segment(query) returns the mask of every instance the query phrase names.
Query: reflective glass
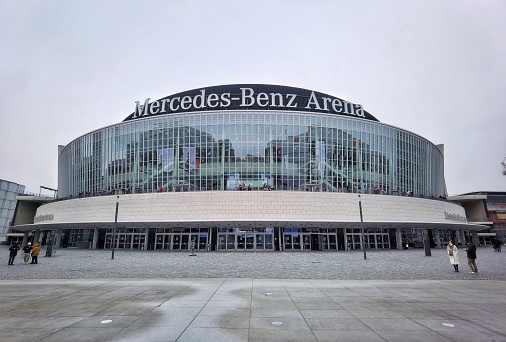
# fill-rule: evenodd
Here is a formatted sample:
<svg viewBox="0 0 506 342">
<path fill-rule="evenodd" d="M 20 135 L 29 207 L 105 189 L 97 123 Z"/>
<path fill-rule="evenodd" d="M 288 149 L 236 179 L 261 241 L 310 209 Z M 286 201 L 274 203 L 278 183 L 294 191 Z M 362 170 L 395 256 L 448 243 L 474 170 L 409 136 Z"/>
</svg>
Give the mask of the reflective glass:
<svg viewBox="0 0 506 342">
<path fill-rule="evenodd" d="M 444 195 L 443 156 L 436 146 L 416 134 L 380 123 L 334 115 L 269 111 L 230 111 L 183 114 L 155 117 L 121 123 L 94 131 L 69 143 L 59 157 L 59 197 L 94 196 L 107 194 L 179 191 L 273 190 L 298 191 L 352 192 L 428 197 Z"/>
</svg>

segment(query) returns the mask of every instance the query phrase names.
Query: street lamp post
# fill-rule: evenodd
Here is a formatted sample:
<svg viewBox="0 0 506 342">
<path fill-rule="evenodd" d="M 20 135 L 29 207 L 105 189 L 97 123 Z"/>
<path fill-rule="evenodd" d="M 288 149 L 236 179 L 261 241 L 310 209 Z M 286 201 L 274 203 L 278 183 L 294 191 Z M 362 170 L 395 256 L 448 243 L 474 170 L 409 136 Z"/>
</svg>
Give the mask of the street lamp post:
<svg viewBox="0 0 506 342">
<path fill-rule="evenodd" d="M 358 195 L 359 199 L 359 203 L 360 219 L 361 230 L 362 246 L 363 251 L 364 255 L 364 260 L 366 260 L 366 254 L 365 241 L 364 228 L 363 221 L 362 206 L 360 198 L 360 195 Z"/>
<path fill-rule="evenodd" d="M 112 247 L 112 255 L 111 259 L 114 259 L 115 244 L 116 232 L 117 222 L 119 203 L 119 196 L 117 196 L 116 206 L 115 215 L 115 219 L 113 227 Z"/>
</svg>

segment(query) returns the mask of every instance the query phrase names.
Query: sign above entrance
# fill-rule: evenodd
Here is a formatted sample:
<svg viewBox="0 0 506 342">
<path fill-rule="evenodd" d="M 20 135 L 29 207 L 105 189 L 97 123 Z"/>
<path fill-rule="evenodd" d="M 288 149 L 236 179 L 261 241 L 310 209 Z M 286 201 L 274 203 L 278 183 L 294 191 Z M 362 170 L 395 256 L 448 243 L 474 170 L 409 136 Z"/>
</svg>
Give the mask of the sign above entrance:
<svg viewBox="0 0 506 342">
<path fill-rule="evenodd" d="M 135 111 L 123 121 L 127 121 L 160 115 L 185 112 L 228 110 L 275 110 L 317 112 L 340 115 L 377 121 L 375 117 L 363 109 L 362 105 L 357 104 L 315 91 L 299 88 L 274 85 L 250 84 L 238 84 L 207 87 L 192 90 L 172 95 L 150 102 L 150 98 L 135 103 Z"/>
</svg>

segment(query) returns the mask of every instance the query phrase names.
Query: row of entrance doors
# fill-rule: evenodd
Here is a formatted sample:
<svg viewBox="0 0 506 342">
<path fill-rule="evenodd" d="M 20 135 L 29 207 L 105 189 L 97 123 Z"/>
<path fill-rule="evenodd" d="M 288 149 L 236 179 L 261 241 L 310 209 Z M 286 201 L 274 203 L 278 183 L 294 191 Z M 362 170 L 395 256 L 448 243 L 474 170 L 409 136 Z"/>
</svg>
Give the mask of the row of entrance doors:
<svg viewBox="0 0 506 342">
<path fill-rule="evenodd" d="M 284 250 L 338 250 L 337 238 L 337 234 L 301 233 L 284 233 L 283 238 L 283 246 Z"/>
<path fill-rule="evenodd" d="M 274 250 L 274 233 L 248 232 L 238 232 L 234 233 L 218 233 L 218 237 L 217 250 L 231 250 L 235 251 L 254 250 Z"/>
<path fill-rule="evenodd" d="M 155 249 L 168 250 L 191 250 L 192 246 L 192 242 L 195 250 L 205 251 L 209 249 L 208 233 L 195 233 L 191 234 L 177 233 L 156 233 L 156 242 Z"/>
<path fill-rule="evenodd" d="M 115 243 L 114 247 L 118 249 L 145 249 L 146 238 L 146 234 L 136 233 L 117 233 L 115 239 Z M 112 248 L 113 234 L 107 233 L 105 240 L 105 248 Z"/>
<path fill-rule="evenodd" d="M 272 251 L 278 249 L 274 232 L 228 232 L 226 233 L 217 233 L 216 246 L 211 246 L 209 233 L 157 233 L 155 239 L 155 246 L 149 249 L 183 251 L 190 251 L 193 243 L 194 251 L 208 251 L 212 250 L 227 251 Z M 292 233 L 283 233 L 281 249 L 288 251 L 328 250 L 351 249 L 361 249 L 361 236 L 354 234 L 347 236 L 346 246 L 339 246 L 337 234 L 327 233 Z M 146 233 L 117 233 L 116 235 L 114 247 L 118 249 L 148 249 L 146 245 Z M 384 234 L 372 235 L 366 236 L 366 247 L 379 249 L 390 248 L 388 235 Z M 112 248 L 113 234 L 107 233 L 105 237 L 105 248 Z"/>
<path fill-rule="evenodd" d="M 226 251 L 272 251 L 276 249 L 275 240 L 275 236 L 273 232 L 235 232 L 231 233 L 218 233 L 216 247 L 217 250 Z M 337 250 L 337 234 L 291 234 L 284 234 L 282 250 Z M 175 250 L 190 250 L 192 242 L 195 241 L 194 250 L 210 250 L 208 234 L 184 234 L 162 233 L 156 235 L 156 249 Z"/>
</svg>

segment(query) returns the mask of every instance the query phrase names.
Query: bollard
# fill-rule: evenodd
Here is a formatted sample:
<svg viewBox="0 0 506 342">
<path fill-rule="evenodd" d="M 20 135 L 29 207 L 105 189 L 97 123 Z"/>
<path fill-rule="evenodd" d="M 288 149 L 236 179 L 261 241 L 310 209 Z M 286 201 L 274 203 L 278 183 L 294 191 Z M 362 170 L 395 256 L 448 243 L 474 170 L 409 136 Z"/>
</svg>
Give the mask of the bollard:
<svg viewBox="0 0 506 342">
<path fill-rule="evenodd" d="M 196 256 L 195 251 L 194 253 L 195 249 L 195 240 L 192 240 L 191 247 L 191 254 L 188 255 L 191 256 Z"/>
</svg>

